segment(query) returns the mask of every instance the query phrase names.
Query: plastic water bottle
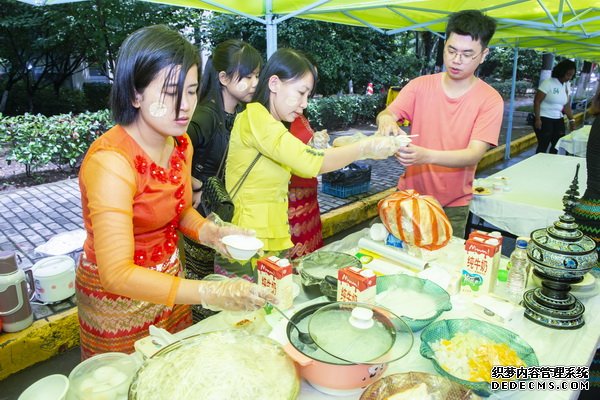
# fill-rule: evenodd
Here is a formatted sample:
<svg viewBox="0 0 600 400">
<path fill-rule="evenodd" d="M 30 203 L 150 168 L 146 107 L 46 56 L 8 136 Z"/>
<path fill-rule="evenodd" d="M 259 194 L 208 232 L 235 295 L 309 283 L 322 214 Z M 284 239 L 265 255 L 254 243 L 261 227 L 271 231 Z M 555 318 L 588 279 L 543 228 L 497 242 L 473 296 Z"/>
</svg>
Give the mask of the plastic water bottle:
<svg viewBox="0 0 600 400">
<path fill-rule="evenodd" d="M 527 283 L 529 271 L 529 262 L 527 258 L 527 251 L 526 253 L 527 241 L 523 238 L 519 237 L 516 241 L 516 246 L 510 257 L 511 268 L 508 272 L 507 289 L 509 300 L 516 304 L 521 302 Z"/>
</svg>

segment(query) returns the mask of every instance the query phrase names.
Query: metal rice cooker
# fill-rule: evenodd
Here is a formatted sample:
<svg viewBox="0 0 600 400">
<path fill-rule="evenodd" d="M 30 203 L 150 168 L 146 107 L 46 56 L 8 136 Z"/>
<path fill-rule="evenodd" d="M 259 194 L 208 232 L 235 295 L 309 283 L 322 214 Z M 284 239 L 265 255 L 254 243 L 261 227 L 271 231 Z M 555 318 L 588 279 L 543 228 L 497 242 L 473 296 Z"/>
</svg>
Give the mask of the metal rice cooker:
<svg viewBox="0 0 600 400">
<path fill-rule="evenodd" d="M 71 257 L 64 255 L 59 256 L 54 256 L 45 258 L 35 263 L 31 268 L 36 297 L 40 301 L 46 303 L 52 303 L 64 300 L 75 294 L 75 262 Z"/>
<path fill-rule="evenodd" d="M 304 292 L 309 299 L 315 298 L 325 294 L 321 292 L 320 284 L 324 281 L 326 276 L 332 276 L 337 278 L 339 269 L 351 266 L 352 267 L 362 268 L 361 262 L 355 257 L 346 253 L 330 251 L 315 251 L 295 261 L 295 266 L 300 276 Z"/>
<path fill-rule="evenodd" d="M 147 360 L 137 372 L 129 389 L 129 400 L 142 400 L 153 399 L 158 400 L 183 399 L 187 400 L 226 399 L 246 400 L 269 399 L 291 400 L 297 398 L 300 388 L 300 378 L 293 362 L 278 342 L 264 336 L 254 335 L 242 330 L 222 330 L 192 336 L 173 343 L 160 350 Z"/>
<path fill-rule="evenodd" d="M 400 318 L 386 308 L 363 303 L 345 302 L 327 302 L 310 305 L 296 312 L 291 318 L 298 328 L 288 322 L 286 328 L 288 342 L 283 348 L 299 366 L 300 376 L 321 392 L 332 395 L 350 395 L 359 393 L 367 386 L 381 377 L 387 368 L 388 364 L 405 356 L 411 349 L 414 339 L 410 327 Z M 306 339 L 302 340 L 297 329 L 309 334 L 314 343 L 306 343 Z"/>
</svg>

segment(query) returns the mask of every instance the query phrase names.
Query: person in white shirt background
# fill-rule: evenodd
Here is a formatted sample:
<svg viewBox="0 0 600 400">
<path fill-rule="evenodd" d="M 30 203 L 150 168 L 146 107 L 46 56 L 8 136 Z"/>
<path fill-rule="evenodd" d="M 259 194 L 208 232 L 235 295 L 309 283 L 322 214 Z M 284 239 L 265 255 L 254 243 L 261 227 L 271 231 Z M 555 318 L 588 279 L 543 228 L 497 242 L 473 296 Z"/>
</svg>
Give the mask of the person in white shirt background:
<svg viewBox="0 0 600 400">
<path fill-rule="evenodd" d="M 536 153 L 545 152 L 556 154 L 557 151 L 555 147 L 558 141 L 565 133 L 565 126 L 563 115 L 564 114 L 568 117 L 570 130 L 574 130 L 575 122 L 570 103 L 570 88 L 569 81 L 574 77 L 576 69 L 576 64 L 568 58 L 558 63 L 552 70 L 551 77 L 543 81 L 540 85 L 534 98 L 534 112 L 535 116 L 534 129 L 538 142 Z"/>
</svg>

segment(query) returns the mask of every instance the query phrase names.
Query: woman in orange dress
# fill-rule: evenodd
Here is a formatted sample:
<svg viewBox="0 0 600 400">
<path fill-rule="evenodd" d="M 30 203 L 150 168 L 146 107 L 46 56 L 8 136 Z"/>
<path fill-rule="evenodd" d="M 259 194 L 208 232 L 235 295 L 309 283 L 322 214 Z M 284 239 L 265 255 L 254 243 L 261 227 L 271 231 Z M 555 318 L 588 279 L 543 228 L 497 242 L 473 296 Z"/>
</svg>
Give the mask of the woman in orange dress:
<svg viewBox="0 0 600 400">
<path fill-rule="evenodd" d="M 201 304 L 206 308 L 240 310 L 260 307 L 273 298 L 261 288 L 241 279 L 213 282 L 183 279 L 177 248 L 178 231 L 226 255 L 227 251 L 220 239 L 229 234 L 253 234 L 230 224 L 217 223 L 203 217 L 192 207 L 191 172 L 192 149 L 186 131 L 197 101 L 199 62 L 198 50 L 178 33 L 164 26 L 151 26 L 136 31 L 126 39 L 120 50 L 111 97 L 111 108 L 116 125 L 95 141 L 85 157 L 79 174 L 84 223 L 87 236 L 76 273 L 76 282 L 82 358 L 109 351 L 134 352 L 134 342 L 148 335 L 148 327 L 153 324 L 174 333 L 192 324 L 189 304 Z"/>
</svg>

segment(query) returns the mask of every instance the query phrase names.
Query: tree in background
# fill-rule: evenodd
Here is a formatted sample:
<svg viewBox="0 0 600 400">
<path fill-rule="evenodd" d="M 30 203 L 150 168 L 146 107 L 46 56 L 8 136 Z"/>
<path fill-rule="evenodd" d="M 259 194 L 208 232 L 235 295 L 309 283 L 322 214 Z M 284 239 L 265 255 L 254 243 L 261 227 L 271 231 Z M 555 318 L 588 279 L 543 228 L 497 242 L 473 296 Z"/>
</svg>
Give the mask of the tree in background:
<svg viewBox="0 0 600 400">
<path fill-rule="evenodd" d="M 278 47 L 290 47 L 304 51 L 314 60 L 319 70 L 318 92 L 326 96 L 348 91 L 348 82 L 352 79 L 355 93 L 364 93 L 369 82 L 373 83 L 376 91 L 395 85 L 400 85 L 418 75 L 422 66 L 419 58 L 415 56 L 415 34 L 411 32 L 405 34 L 390 36 L 382 34 L 368 28 L 348 26 L 318 21 L 291 18 L 278 26 Z M 225 14 L 214 14 L 207 23 L 207 28 L 202 37 L 211 49 L 215 44 L 231 38 L 238 38 L 251 44 L 266 55 L 266 35 L 264 25 L 246 18 Z"/>
<path fill-rule="evenodd" d="M 44 102 L 60 100 L 64 91 L 66 98 L 74 94 L 65 90 L 65 83 L 72 75 L 88 65 L 98 65 L 106 76 L 110 76 L 109 71 L 114 67 L 117 52 L 124 38 L 132 32 L 144 26 L 155 24 L 166 24 L 178 30 L 199 26 L 202 21 L 202 10 L 169 6 L 132 0 L 97 0 L 41 7 L 35 7 L 13 0 L 1 0 L 3 4 L 0 8 L 0 64 L 5 72 L 0 81 L 0 89 L 3 93 L 0 105 L 0 112 L 4 112 L 9 101 L 8 94 L 18 90 L 14 95 L 16 99 L 24 97 L 25 109 L 15 109 L 12 113 L 36 112 L 45 107 Z M 44 88 L 51 88 L 53 97 L 40 99 L 38 95 Z"/>
<path fill-rule="evenodd" d="M 513 60 L 514 52 L 512 48 L 502 47 L 493 47 L 485 63 L 481 66 L 479 71 L 480 77 L 490 81 L 511 81 L 513 66 Z M 530 81 L 533 87 L 537 87 L 539 79 L 539 74 L 542 67 L 542 53 L 531 49 L 519 49 L 518 55 L 517 72 L 516 81 Z"/>
</svg>

